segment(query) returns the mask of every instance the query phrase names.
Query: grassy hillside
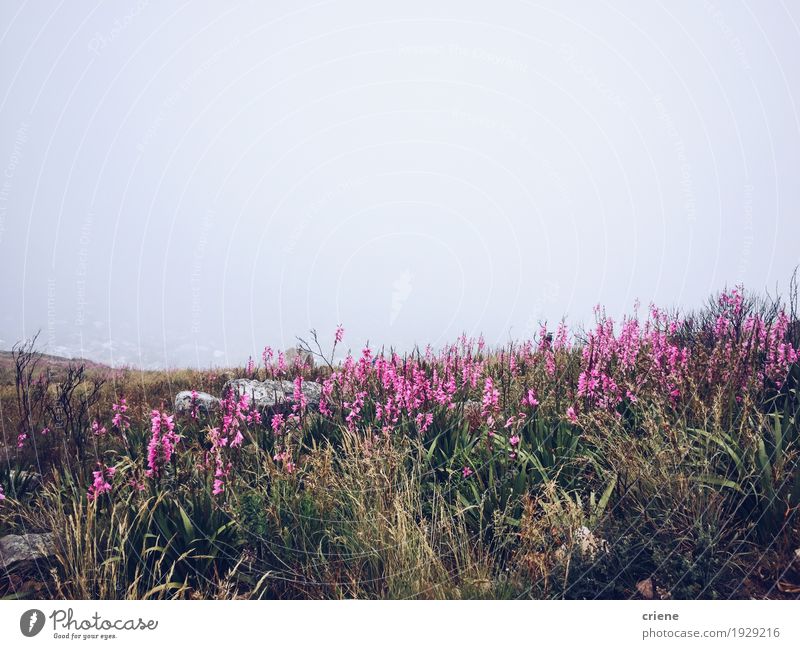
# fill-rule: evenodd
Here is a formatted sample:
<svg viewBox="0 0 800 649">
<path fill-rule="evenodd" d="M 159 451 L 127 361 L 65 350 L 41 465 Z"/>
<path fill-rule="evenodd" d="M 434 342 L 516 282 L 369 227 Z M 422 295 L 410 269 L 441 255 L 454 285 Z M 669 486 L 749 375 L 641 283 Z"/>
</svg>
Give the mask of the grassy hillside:
<svg viewBox="0 0 800 649">
<path fill-rule="evenodd" d="M 750 296 L 738 288 L 715 296 L 696 314 L 667 313 L 651 306 L 615 323 L 598 308 L 594 325 L 585 332 L 570 332 L 565 323 L 543 328 L 535 338 L 494 349 L 465 336 L 445 348 L 398 355 L 389 350 L 365 348 L 334 364 L 331 360 L 347 341 L 341 328 L 327 342 L 314 337 L 291 362 L 267 348 L 259 362 L 226 371 L 139 372 L 51 362 L 26 344 L 3 362 L 0 534 L 47 531 L 55 533 L 55 556 L 0 576 L 0 595 L 78 598 L 215 597 L 632 598 L 796 597 L 800 591 L 798 426 L 800 325 L 796 315 L 796 294 L 787 302 Z M 281 406 L 259 409 L 245 397 L 222 391 L 232 377 L 293 380 L 296 398 Z M 175 393 L 193 389 L 223 397 L 218 409 L 173 413 Z M 311 380 L 323 384 L 319 407 L 305 402 L 302 386 Z M 32 470 L 43 475 L 41 486 L 27 478 Z"/>
</svg>

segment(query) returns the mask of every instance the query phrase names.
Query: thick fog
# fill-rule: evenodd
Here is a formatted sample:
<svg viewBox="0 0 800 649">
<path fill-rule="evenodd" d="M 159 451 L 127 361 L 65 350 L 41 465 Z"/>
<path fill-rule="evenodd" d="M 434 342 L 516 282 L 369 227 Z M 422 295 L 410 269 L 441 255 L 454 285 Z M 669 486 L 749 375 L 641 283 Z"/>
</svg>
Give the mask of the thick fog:
<svg viewBox="0 0 800 649">
<path fill-rule="evenodd" d="M 800 258 L 800 4 L 777 2 L 416 2 L 128 2 L 3 2 L 0 6 L 0 298 L 0 349 L 40 330 L 43 349 L 53 353 L 146 367 L 240 364 L 267 345 L 283 350 L 314 327 L 327 341 L 342 322 L 347 345 L 438 346 L 466 331 L 496 344 L 534 334 L 539 321 L 587 324 L 598 302 L 614 315 L 631 310 L 635 302 L 695 308 L 713 291 L 740 283 L 753 290 L 784 288 Z"/>
</svg>

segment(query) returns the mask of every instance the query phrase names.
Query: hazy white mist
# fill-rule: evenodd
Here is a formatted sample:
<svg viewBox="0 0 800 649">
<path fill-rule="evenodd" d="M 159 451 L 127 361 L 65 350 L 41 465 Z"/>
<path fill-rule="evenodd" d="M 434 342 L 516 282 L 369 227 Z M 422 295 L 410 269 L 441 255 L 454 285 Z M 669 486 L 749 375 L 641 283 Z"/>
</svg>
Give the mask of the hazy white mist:
<svg viewBox="0 0 800 649">
<path fill-rule="evenodd" d="M 465 332 L 483 333 L 490 344 L 532 335 L 539 320 L 587 323 L 597 302 L 619 315 L 636 301 L 692 308 L 717 289 L 740 282 L 755 290 L 784 288 L 800 256 L 800 4 L 779 2 L 401 2 L 128 2 L 3 2 L 0 6 L 0 349 L 40 330 L 46 351 L 144 367 L 241 363 L 267 345 L 284 349 L 313 327 L 328 336 L 343 322 L 346 344 L 439 345 Z"/>
</svg>

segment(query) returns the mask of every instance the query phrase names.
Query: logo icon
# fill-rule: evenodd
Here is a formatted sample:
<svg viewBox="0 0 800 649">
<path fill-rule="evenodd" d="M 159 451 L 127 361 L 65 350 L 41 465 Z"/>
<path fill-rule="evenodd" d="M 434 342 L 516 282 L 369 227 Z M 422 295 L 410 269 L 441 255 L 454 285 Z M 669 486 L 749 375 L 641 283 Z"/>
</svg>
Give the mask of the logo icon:
<svg viewBox="0 0 800 649">
<path fill-rule="evenodd" d="M 27 637 L 34 637 L 43 629 L 45 622 L 45 616 L 43 612 L 37 609 L 30 609 L 22 614 L 20 621 L 20 629 L 23 635 Z"/>
</svg>

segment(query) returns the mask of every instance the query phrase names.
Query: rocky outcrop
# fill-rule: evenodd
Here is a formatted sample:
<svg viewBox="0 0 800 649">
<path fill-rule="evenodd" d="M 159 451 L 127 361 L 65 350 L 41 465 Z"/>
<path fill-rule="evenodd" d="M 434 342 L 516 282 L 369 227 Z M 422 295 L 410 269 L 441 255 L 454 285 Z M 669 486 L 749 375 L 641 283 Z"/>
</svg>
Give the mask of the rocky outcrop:
<svg viewBox="0 0 800 649">
<path fill-rule="evenodd" d="M 195 392 L 194 397 L 191 391 L 180 391 L 175 398 L 175 412 L 179 414 L 188 414 L 192 409 L 194 404 L 202 412 L 206 414 L 219 407 L 219 399 L 205 392 Z"/>
<path fill-rule="evenodd" d="M 8 535 L 0 538 L 0 567 L 3 571 L 7 571 L 21 563 L 32 562 L 50 557 L 55 554 L 55 544 L 52 532 L 39 534 L 32 533 L 20 535 Z"/>
<path fill-rule="evenodd" d="M 241 378 L 228 381 L 225 385 L 223 391 L 226 395 L 230 389 L 238 397 L 245 393 L 249 398 L 251 403 L 260 409 L 270 409 L 283 405 L 290 406 L 294 404 L 294 383 L 290 381 L 269 380 L 261 381 L 250 379 Z M 320 403 L 322 387 L 319 383 L 308 381 L 302 381 L 302 391 L 309 409 L 317 409 Z"/>
</svg>

